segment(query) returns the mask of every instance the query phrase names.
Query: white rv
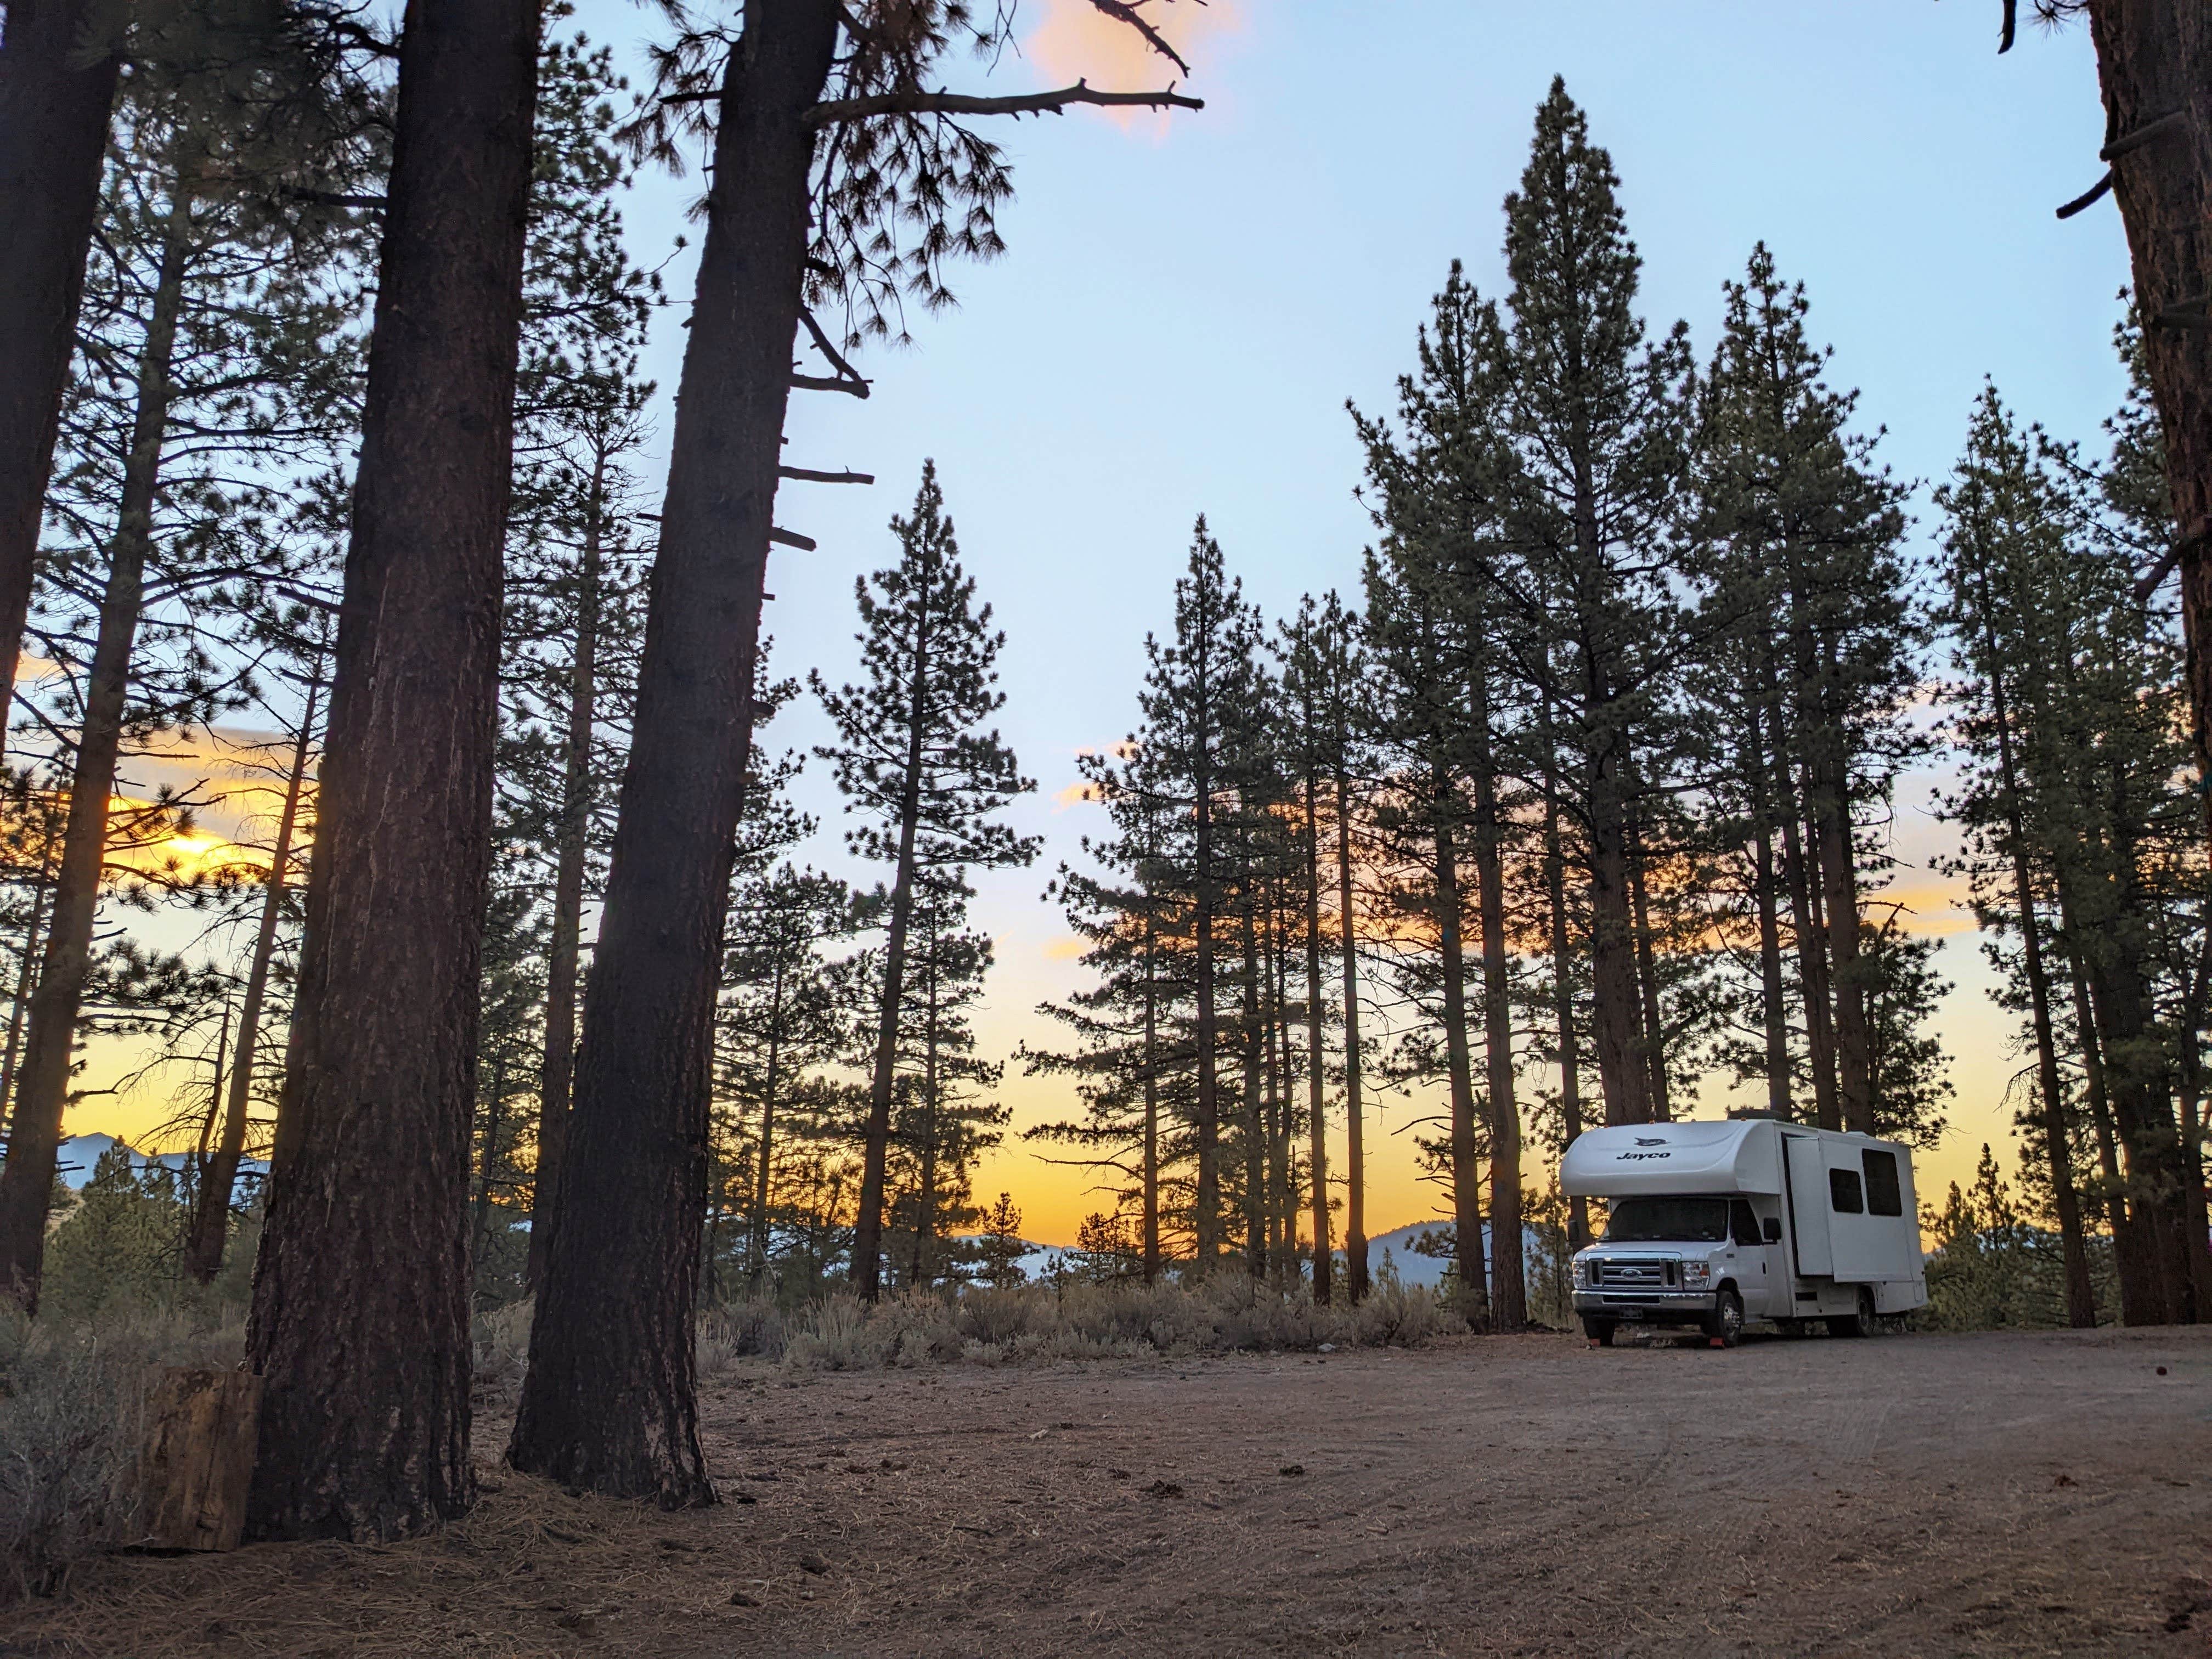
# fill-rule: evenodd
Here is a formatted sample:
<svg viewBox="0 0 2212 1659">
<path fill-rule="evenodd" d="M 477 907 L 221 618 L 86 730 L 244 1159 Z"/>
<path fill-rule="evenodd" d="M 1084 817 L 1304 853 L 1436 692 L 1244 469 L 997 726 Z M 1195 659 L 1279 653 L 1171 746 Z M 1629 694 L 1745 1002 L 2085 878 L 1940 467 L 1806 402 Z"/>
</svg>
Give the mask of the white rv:
<svg viewBox="0 0 2212 1659">
<path fill-rule="evenodd" d="M 1560 1171 L 1565 1193 L 1610 1200 L 1610 1213 L 1598 1241 L 1574 1256 L 1573 1304 L 1590 1340 L 1609 1346 L 1620 1323 L 1692 1326 L 1732 1346 L 1747 1320 L 1770 1320 L 1786 1334 L 1802 1334 L 1816 1318 L 1834 1335 L 1869 1334 L 1876 1319 L 1921 1307 L 1927 1300 L 1911 1153 L 1903 1144 L 1761 1119 L 1614 1126 L 1584 1132 L 1567 1149 Z"/>
</svg>

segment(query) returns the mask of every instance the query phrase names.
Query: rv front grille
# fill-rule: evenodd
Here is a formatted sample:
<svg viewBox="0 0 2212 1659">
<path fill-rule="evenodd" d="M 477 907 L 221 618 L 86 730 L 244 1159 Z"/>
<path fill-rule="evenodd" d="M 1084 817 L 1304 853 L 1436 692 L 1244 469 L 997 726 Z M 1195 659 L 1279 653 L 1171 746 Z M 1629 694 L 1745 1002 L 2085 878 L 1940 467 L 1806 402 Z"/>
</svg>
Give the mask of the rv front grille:
<svg viewBox="0 0 2212 1659">
<path fill-rule="evenodd" d="M 1676 1264 L 1672 1261 L 1656 1258 L 1599 1258 L 1595 1261 L 1595 1285 L 1606 1289 L 1655 1291 L 1672 1287 L 1676 1282 Z"/>
</svg>

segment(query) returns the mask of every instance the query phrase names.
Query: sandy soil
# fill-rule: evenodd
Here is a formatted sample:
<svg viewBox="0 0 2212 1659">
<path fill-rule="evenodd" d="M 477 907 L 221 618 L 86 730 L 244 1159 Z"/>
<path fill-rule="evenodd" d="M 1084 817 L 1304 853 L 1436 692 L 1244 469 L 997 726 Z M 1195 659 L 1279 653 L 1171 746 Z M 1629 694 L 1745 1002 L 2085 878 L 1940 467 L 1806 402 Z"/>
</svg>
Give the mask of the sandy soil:
<svg viewBox="0 0 2212 1659">
<path fill-rule="evenodd" d="M 267 1546 L 220 1558 L 112 1557 L 80 1572 L 64 1597 L 0 1615 L 0 1654 L 380 1656 L 771 1655 L 996 1659 L 1066 1655 L 1821 1656 L 2212 1655 L 2212 1331 L 1751 1341 L 1733 1352 L 1668 1344 L 1596 1351 L 1565 1337 L 1455 1341 L 1421 1351 L 793 1377 L 762 1368 L 725 1379 L 707 1405 L 709 1449 L 728 1501 L 716 1510 L 670 1516 L 488 1471 L 485 1503 L 465 1523 L 401 1547 Z"/>
</svg>

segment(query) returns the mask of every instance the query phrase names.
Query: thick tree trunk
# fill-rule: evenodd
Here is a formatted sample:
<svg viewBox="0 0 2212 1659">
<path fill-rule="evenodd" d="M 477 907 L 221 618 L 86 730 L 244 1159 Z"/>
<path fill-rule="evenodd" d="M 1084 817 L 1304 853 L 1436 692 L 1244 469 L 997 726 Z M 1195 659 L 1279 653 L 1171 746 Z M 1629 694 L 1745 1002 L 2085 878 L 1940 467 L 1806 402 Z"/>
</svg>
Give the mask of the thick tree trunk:
<svg viewBox="0 0 2212 1659">
<path fill-rule="evenodd" d="M 227 1243 L 230 1206 L 247 1129 L 260 1024 L 288 879 L 290 857 L 311 754 L 322 682 L 319 657 L 308 684 L 303 714 L 295 744 L 239 1019 L 236 1046 L 220 1134 L 198 1190 L 185 1254 L 186 1270 L 202 1283 L 210 1282 L 221 1269 Z"/>
<path fill-rule="evenodd" d="M 0 50 L 0 689 L 12 685 L 32 589 L 40 523 L 82 299 L 88 252 L 98 217 L 101 171 L 121 60 L 110 37 L 126 15 L 124 9 L 94 0 L 9 0 Z"/>
<path fill-rule="evenodd" d="M 1358 980 L 1358 941 L 1350 839 L 1351 808 L 1348 777 L 1340 769 L 1335 778 L 1337 879 L 1341 966 L 1344 1000 L 1347 1189 L 1346 1252 L 1348 1295 L 1355 1304 L 1364 1297 L 1369 1285 L 1368 1243 L 1364 1227 L 1364 1149 Z M 1337 734 L 1339 753 L 1344 750 L 1346 735 L 1340 724 Z"/>
<path fill-rule="evenodd" d="M 1488 690 L 1477 678 L 1470 727 L 1478 750 L 1474 758 L 1474 847 L 1482 944 L 1487 1093 L 1491 1134 L 1492 1313 L 1495 1329 L 1516 1332 L 1527 1324 L 1521 1157 L 1521 1126 L 1516 1095 L 1501 827 L 1490 732 Z"/>
<path fill-rule="evenodd" d="M 392 1538 L 462 1513 L 475 1497 L 470 1456 L 471 1289 L 465 1212 L 496 726 L 501 576 L 540 18 L 536 0 L 450 0 L 408 11 L 362 444 L 318 802 L 300 974 L 247 1346 L 266 1382 L 250 1526 L 262 1538 Z"/>
<path fill-rule="evenodd" d="M 0 1180 L 0 1285 L 27 1311 L 36 1310 L 42 1272 L 46 1228 L 83 992 L 92 965 L 94 927 L 105 858 L 111 803 L 148 562 L 172 389 L 171 374 L 188 252 L 189 198 L 179 185 L 170 208 L 159 274 L 138 366 L 135 415 L 78 737 L 54 902 L 37 989 L 31 999 L 22 1066 Z"/>
<path fill-rule="evenodd" d="M 1456 854 L 1448 785 L 1439 768 L 1432 795 L 1433 875 L 1439 969 L 1443 994 L 1449 1112 L 1449 1134 L 1457 1264 L 1462 1310 L 1474 1328 L 1487 1329 L 1491 1314 L 1482 1231 L 1479 1157 L 1476 1139 Z"/>
<path fill-rule="evenodd" d="M 1309 1157 L 1311 1202 L 1313 1294 L 1317 1304 L 1328 1304 L 1333 1297 L 1333 1258 L 1327 1177 L 1322 950 L 1320 895 L 1318 782 L 1310 769 L 1304 781 L 1306 878 L 1305 884 L 1305 959 Z"/>
<path fill-rule="evenodd" d="M 1789 890 L 1798 959 L 1801 991 L 1808 1031 L 1808 1048 L 1813 1072 L 1816 1125 L 1824 1130 L 1840 1131 L 1844 1125 L 1838 1079 L 1826 931 L 1820 917 L 1819 893 L 1813 882 L 1807 837 L 1795 812 L 1784 820 L 1784 874 Z"/>
<path fill-rule="evenodd" d="M 678 405 L 634 725 L 599 941 L 588 977 L 554 1246 L 532 1329 L 531 1363 L 509 1453 L 516 1468 L 598 1491 L 686 1506 L 714 1498 L 697 1438 L 694 1332 L 706 1152 L 712 1030 L 735 834 L 747 769 L 762 595 L 805 265 L 813 134 L 804 120 L 828 77 L 838 29 L 837 7 L 823 0 L 751 0 L 721 94 L 708 224 Z"/>
<path fill-rule="evenodd" d="M 550 952 L 527 1274 L 533 1291 L 543 1281 L 556 1221 L 555 1206 L 569 1112 L 588 840 L 596 696 L 596 665 L 605 510 L 605 455 L 595 454 L 581 548 L 576 637 L 570 675 L 568 715 L 563 756 L 562 807 L 556 859 Z"/>
<path fill-rule="evenodd" d="M 14 1097 L 23 1030 L 27 1020 L 29 1001 L 36 983 L 36 968 L 43 951 L 48 904 L 53 888 L 55 859 L 60 846 L 49 824 L 41 828 L 40 865 L 32 884 L 32 911 L 25 927 L 15 984 L 11 994 L 10 1012 L 4 1054 L 0 1054 L 0 1110 L 7 1109 Z"/>
<path fill-rule="evenodd" d="M 2130 250 L 2134 299 L 2145 323 L 2145 356 L 2166 444 L 2166 474 L 2177 523 L 2189 684 L 2198 761 L 2204 767 L 2212 735 L 2212 335 L 2205 304 L 2212 294 L 2212 13 L 2197 0 L 2100 0 L 2088 10 L 2090 33 L 2098 55 L 2108 144 L 2126 149 L 2112 161 L 2114 191 Z"/>
</svg>

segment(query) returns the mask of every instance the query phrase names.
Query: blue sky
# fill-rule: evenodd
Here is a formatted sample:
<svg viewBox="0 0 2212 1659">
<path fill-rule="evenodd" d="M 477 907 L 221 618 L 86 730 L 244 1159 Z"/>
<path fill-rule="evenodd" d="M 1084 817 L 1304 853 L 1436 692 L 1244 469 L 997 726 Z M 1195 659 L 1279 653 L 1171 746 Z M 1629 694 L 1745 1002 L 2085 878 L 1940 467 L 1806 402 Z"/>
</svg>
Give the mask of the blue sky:
<svg viewBox="0 0 2212 1659">
<path fill-rule="evenodd" d="M 889 558 L 885 520 L 909 502 L 924 456 L 936 458 L 968 563 L 1006 630 L 1005 733 L 1041 787 L 1016 819 L 1049 840 L 1039 868 L 985 879 L 977 918 L 1000 939 L 985 1041 L 1002 1052 L 1037 1029 L 1024 1011 L 1081 980 L 1054 945 L 1065 931 L 1036 896 L 1091 817 L 1054 804 L 1081 747 L 1110 742 L 1131 726 L 1146 631 L 1165 626 L 1194 515 L 1204 511 L 1251 594 L 1279 616 L 1305 592 L 1353 588 L 1369 524 L 1351 495 L 1359 464 L 1344 401 L 1385 409 L 1429 299 L 1457 256 L 1485 291 L 1503 292 L 1500 201 L 1522 168 L 1533 109 L 1559 72 L 1617 165 L 1628 222 L 1645 258 L 1643 312 L 1656 330 L 1682 317 L 1708 352 L 1724 282 L 1762 238 L 1811 295 L 1813 327 L 1901 477 L 1938 480 L 1951 465 L 1984 375 L 2057 433 L 2092 441 L 2123 389 L 2108 338 L 2127 264 L 2110 201 L 2063 225 L 2051 210 L 2096 178 L 2102 124 L 2087 35 L 2027 31 L 2009 57 L 1996 58 L 1997 0 L 1217 0 L 1202 17 L 1177 0 L 1155 7 L 1171 36 L 1189 40 L 1202 113 L 1118 123 L 1094 112 L 994 125 L 1016 166 L 1017 199 L 1000 216 L 1008 256 L 957 272 L 957 311 L 912 319 L 915 347 L 862 353 L 872 398 L 796 395 L 788 459 L 876 473 L 873 489 L 787 484 L 778 517 L 821 550 L 775 555 L 767 619 L 784 671 L 851 672 L 852 580 Z M 1956 1133 L 1921 1181 L 1932 1196 L 2001 1128 L 2007 1025 L 1987 1008 L 1970 934 L 1944 951 L 1961 988 L 1945 1010 L 1962 1094 Z M 977 1184 L 1030 1204 L 1033 1237 L 1072 1237 L 1082 1195 L 1013 1148 Z M 639 261 L 665 259 L 701 181 L 644 176 L 626 208 Z M 1376 1228 L 1425 1214 L 1401 1137 L 1376 1137 Z M 655 9 L 588 0 L 568 21 L 631 56 L 659 22 Z M 1011 92 L 1065 78 L 1067 43 L 1003 64 L 988 85 Z M 651 349 L 665 435 L 684 335 L 671 308 Z M 1917 860 L 1940 839 L 1922 812 L 1929 779 L 1901 790 L 1899 852 Z M 828 819 L 818 857 L 841 866 L 834 796 L 818 775 L 801 792 Z M 799 706 L 768 734 L 778 747 L 817 741 L 820 719 Z M 1090 70 L 1095 84 L 1156 83 L 1157 70 L 1116 59 Z M 1025 26 L 1059 25 L 1082 0 L 1024 0 Z M 1065 1109 L 1036 1085 L 1009 1085 L 1024 1117 Z M 668 266 L 669 293 L 689 298 L 689 255 Z M 982 85 L 981 70 L 959 64 L 949 83 Z"/>
</svg>

